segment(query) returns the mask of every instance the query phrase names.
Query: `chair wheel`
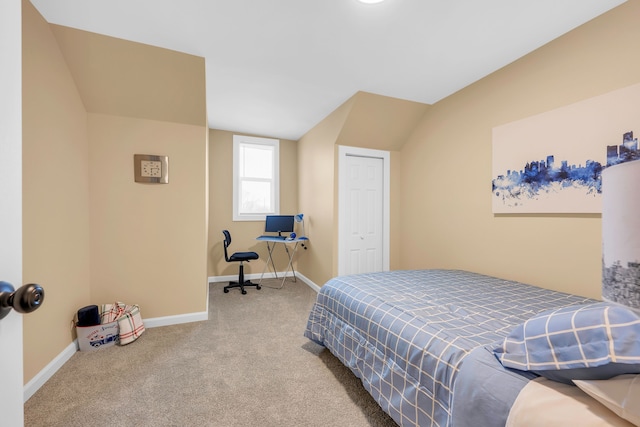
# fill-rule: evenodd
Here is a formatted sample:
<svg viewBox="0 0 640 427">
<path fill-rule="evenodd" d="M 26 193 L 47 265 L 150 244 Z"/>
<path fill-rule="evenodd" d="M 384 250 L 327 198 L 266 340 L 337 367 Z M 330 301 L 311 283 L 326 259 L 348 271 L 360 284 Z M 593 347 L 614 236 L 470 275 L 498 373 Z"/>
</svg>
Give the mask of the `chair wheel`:
<svg viewBox="0 0 640 427">
<path fill-rule="evenodd" d="M 260 290 L 261 288 L 260 284 L 259 286 L 258 284 L 256 287 L 257 290 Z"/>
<path fill-rule="evenodd" d="M 247 294 L 247 291 L 246 290 L 242 290 L 241 292 L 243 295 Z"/>
<path fill-rule="evenodd" d="M 229 291 L 229 289 L 225 288 L 224 289 L 224 293 L 228 293 Z"/>
</svg>

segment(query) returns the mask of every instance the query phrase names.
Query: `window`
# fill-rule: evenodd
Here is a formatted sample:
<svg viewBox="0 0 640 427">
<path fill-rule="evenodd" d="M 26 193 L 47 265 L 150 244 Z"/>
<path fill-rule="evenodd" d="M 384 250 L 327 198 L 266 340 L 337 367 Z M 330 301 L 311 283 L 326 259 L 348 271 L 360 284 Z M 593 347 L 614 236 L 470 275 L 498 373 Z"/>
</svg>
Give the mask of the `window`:
<svg viewBox="0 0 640 427">
<path fill-rule="evenodd" d="M 279 140 L 235 135 L 233 141 L 233 221 L 251 221 L 264 220 L 266 215 L 279 214 Z"/>
</svg>

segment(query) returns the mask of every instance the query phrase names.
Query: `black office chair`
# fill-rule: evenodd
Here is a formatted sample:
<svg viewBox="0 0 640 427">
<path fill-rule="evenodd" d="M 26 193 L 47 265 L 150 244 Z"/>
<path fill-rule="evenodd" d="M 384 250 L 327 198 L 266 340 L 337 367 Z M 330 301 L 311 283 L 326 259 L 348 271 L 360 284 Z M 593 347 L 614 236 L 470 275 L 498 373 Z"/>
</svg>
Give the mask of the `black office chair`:
<svg viewBox="0 0 640 427">
<path fill-rule="evenodd" d="M 257 290 L 261 289 L 261 285 L 253 283 L 249 280 L 244 281 L 244 267 L 243 263 L 258 259 L 259 255 L 255 252 L 235 252 L 229 258 L 228 253 L 228 248 L 232 240 L 228 230 L 223 230 L 224 238 L 223 242 L 225 259 L 228 262 L 240 262 L 238 282 L 230 281 L 228 286 L 224 286 L 224 292 L 228 293 L 230 288 L 240 287 L 242 295 L 247 293 L 244 287 L 247 286 L 255 286 Z"/>
</svg>

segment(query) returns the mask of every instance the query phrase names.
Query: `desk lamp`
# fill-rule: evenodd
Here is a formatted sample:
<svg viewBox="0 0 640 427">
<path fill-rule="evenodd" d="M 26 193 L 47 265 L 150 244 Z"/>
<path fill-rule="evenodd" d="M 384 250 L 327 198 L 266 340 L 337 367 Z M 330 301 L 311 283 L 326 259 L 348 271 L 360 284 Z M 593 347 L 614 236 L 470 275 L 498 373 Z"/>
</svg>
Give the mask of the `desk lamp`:
<svg viewBox="0 0 640 427">
<path fill-rule="evenodd" d="M 304 223 L 304 214 L 300 213 L 296 215 L 295 214 L 294 221 L 298 223 L 302 223 L 302 235 L 297 238 L 302 239 L 307 240 L 306 235 Z M 303 242 L 301 245 L 305 250 L 307 249 Z"/>
<path fill-rule="evenodd" d="M 294 216 L 295 222 L 302 223 L 302 228 L 303 228 L 301 237 L 307 236 L 306 235 L 304 227 L 304 214 L 300 213 Z"/>
</svg>

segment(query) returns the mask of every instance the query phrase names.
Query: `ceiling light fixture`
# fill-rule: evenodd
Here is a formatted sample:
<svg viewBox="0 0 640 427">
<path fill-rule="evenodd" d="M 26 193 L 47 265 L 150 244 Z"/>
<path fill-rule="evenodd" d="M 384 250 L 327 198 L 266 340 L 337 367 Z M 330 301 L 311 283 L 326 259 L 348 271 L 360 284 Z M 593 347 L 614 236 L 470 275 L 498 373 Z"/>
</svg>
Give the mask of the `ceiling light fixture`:
<svg viewBox="0 0 640 427">
<path fill-rule="evenodd" d="M 381 2 L 385 0 L 359 0 L 361 3 L 370 4 L 380 3 Z"/>
</svg>

